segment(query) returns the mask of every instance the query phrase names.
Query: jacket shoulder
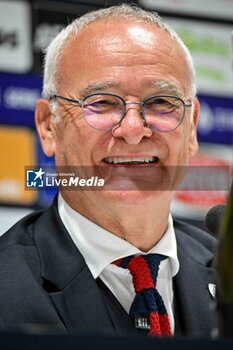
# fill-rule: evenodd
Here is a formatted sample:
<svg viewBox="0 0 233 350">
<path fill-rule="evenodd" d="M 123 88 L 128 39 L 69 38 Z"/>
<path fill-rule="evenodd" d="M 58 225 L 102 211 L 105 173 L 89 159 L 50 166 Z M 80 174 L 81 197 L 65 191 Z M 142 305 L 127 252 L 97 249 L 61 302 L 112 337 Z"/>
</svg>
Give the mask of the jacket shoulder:
<svg viewBox="0 0 233 350">
<path fill-rule="evenodd" d="M 39 210 L 41 211 L 36 211 L 27 215 L 15 224 L 0 237 L 0 256 L 3 251 L 10 248 L 13 245 L 20 245 L 29 246 L 34 244 L 33 233 L 33 227 L 39 217 L 43 214 L 44 210 Z"/>
<path fill-rule="evenodd" d="M 2 284 L 10 284 L 21 279 L 24 274 L 27 275 L 35 276 L 38 281 L 40 278 L 40 259 L 34 238 L 34 230 L 33 228 L 38 219 L 43 213 L 43 211 L 38 211 L 30 214 L 25 217 L 18 222 L 0 237 L 0 263 L 3 268 L 0 278 Z"/>
<path fill-rule="evenodd" d="M 45 235 L 49 235 L 50 229 L 46 226 L 49 221 L 53 220 L 51 209 L 43 211 L 37 211 L 30 214 L 21 220 L 0 237 L 0 264 L 1 268 L 0 281 L 1 288 L 0 291 L 0 307 L 1 311 L 0 320 L 0 328 L 7 329 L 24 329 L 28 324 L 41 325 L 55 325 L 63 328 L 62 323 L 55 309 L 47 291 L 44 287 L 43 270 L 43 266 L 41 254 L 38 243 L 38 235 L 40 235 L 43 245 L 47 246 L 47 241 Z"/>
<path fill-rule="evenodd" d="M 195 226 L 186 223 L 181 221 L 174 220 L 174 225 L 178 248 L 178 252 L 179 256 L 184 255 L 201 264 L 209 267 L 213 266 L 214 257 L 215 257 L 217 249 L 217 239 L 212 236 L 207 232 Z"/>
<path fill-rule="evenodd" d="M 191 239 L 192 240 L 196 241 L 196 243 L 200 243 L 201 245 L 205 246 L 205 248 L 211 251 L 213 251 L 216 247 L 217 243 L 217 239 L 211 235 L 211 234 L 204 230 L 200 228 L 187 223 L 176 219 L 174 221 L 174 227 L 177 234 L 181 233 L 180 232 Z"/>
</svg>

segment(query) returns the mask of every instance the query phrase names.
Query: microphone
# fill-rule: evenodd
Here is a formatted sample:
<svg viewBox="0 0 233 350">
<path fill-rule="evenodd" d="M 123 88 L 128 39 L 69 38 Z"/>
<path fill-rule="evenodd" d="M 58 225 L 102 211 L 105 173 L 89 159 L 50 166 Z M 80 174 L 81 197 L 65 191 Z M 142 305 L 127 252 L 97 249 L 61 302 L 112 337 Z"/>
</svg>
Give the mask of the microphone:
<svg viewBox="0 0 233 350">
<path fill-rule="evenodd" d="M 217 259 L 216 264 L 218 279 L 218 291 L 217 295 L 218 302 L 220 335 L 233 337 L 233 267 L 232 269 L 233 263 L 233 182 L 231 188 L 228 198 L 228 200 L 223 219 L 220 226 L 219 235 L 219 241 Z"/>
<path fill-rule="evenodd" d="M 215 261 L 215 264 L 217 272 L 217 307 L 218 331 L 219 336 L 229 337 L 233 337 L 233 268 L 232 270 L 233 262 L 233 188 L 233 184 L 230 192 L 227 205 L 220 204 L 213 207 L 206 213 L 205 224 L 210 233 L 219 240 L 218 249 Z"/>
<path fill-rule="evenodd" d="M 207 228 L 214 237 L 218 237 L 219 235 L 220 228 L 222 223 L 226 207 L 227 206 L 223 204 L 219 204 L 209 209 L 209 210 L 206 215 L 205 222 L 205 224 Z"/>
</svg>

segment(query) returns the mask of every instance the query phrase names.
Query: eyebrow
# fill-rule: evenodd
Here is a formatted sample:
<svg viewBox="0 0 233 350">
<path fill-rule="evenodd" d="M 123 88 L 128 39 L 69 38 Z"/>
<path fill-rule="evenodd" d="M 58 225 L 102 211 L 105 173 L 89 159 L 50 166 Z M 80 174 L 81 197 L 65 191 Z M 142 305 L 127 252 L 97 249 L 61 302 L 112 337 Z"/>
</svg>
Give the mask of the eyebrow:
<svg viewBox="0 0 233 350">
<path fill-rule="evenodd" d="M 147 86 L 159 91 L 160 95 L 162 93 L 175 95 L 179 97 L 184 95 L 183 94 L 182 91 L 173 83 L 169 81 L 154 81 L 144 84 Z"/>
<path fill-rule="evenodd" d="M 183 96 L 182 92 L 181 91 L 174 83 L 167 81 L 145 81 L 143 85 L 146 88 L 151 88 L 158 91 L 159 94 L 163 94 L 161 93 L 175 95 L 179 97 Z M 90 83 L 80 90 L 79 95 L 83 98 L 88 95 L 101 91 L 114 88 L 123 89 L 122 84 L 114 82 L 110 82 L 106 81 L 104 82 L 98 82 Z"/>
<path fill-rule="evenodd" d="M 90 83 L 82 89 L 81 88 L 80 93 L 81 97 L 84 97 L 91 94 L 96 92 L 113 88 L 119 88 L 120 86 L 120 84 L 119 83 L 105 82 L 96 82 L 94 83 Z"/>
</svg>

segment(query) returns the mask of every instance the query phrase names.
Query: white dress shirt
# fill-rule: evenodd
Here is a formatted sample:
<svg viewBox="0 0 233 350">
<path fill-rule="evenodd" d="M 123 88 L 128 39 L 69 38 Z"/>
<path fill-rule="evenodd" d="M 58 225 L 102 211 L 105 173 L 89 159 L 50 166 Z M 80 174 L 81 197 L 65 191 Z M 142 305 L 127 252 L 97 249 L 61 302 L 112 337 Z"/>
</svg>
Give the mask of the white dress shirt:
<svg viewBox="0 0 233 350">
<path fill-rule="evenodd" d="M 70 207 L 59 193 L 58 202 L 58 210 L 62 221 L 70 235 L 73 241 L 83 256 L 95 280 L 98 276 L 108 287 L 126 311 L 128 314 L 131 305 L 135 296 L 135 293 L 132 281 L 132 277 L 128 269 L 124 269 L 110 263 L 120 258 L 136 254 L 145 254 L 137 248 L 130 243 L 97 225 L 81 215 Z M 174 333 L 173 296 L 173 287 L 172 278 L 178 273 L 179 267 L 179 263 L 177 255 L 177 248 L 176 239 L 174 231 L 172 218 L 169 214 L 168 227 L 165 233 L 159 242 L 154 247 L 149 250 L 146 254 L 155 253 L 169 257 L 161 262 L 157 280 L 157 288 L 163 299 L 167 310 L 171 326 L 172 333 Z"/>
</svg>

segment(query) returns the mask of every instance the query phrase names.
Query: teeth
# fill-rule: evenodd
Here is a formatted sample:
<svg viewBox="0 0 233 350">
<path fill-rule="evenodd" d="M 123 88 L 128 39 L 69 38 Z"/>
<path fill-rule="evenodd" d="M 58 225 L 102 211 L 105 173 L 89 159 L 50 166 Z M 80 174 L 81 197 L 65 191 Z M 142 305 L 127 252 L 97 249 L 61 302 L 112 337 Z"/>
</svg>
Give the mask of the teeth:
<svg viewBox="0 0 233 350">
<path fill-rule="evenodd" d="M 104 160 L 109 163 L 119 164 L 130 163 L 149 163 L 154 161 L 155 159 L 155 157 L 140 157 L 122 158 L 118 157 L 120 158 L 114 157 L 115 158 L 108 157 L 110 158 L 105 158 Z"/>
</svg>

